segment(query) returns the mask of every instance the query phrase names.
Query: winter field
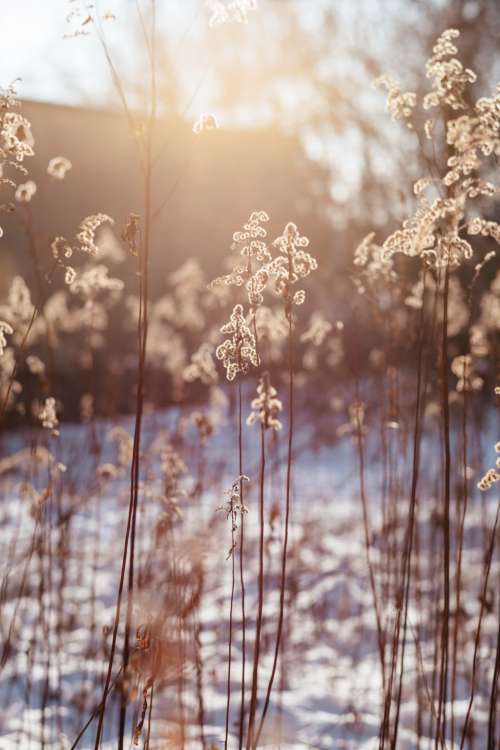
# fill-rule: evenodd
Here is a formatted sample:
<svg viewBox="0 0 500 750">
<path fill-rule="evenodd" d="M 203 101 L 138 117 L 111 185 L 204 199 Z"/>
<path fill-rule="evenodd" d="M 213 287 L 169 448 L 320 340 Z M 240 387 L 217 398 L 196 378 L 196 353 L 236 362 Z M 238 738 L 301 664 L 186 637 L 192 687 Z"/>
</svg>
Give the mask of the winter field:
<svg viewBox="0 0 500 750">
<path fill-rule="evenodd" d="M 500 453 L 500 324 L 499 205 L 500 109 L 499 8 L 488 0 L 395 0 L 391 2 L 332 0 L 151 0 L 41 4 L 26 0 L 27 23 L 13 5 L 0 10 L 0 43 L 10 75 L 0 97 L 0 750 L 258 750 L 499 750 L 500 600 L 499 507 Z"/>
</svg>

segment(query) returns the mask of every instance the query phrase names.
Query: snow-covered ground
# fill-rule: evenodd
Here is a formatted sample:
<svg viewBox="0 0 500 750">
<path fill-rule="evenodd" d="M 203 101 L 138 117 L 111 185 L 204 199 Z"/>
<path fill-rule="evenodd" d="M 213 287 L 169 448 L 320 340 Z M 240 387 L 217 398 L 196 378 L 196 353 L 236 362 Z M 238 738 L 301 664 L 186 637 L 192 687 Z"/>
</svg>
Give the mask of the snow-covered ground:
<svg viewBox="0 0 500 750">
<path fill-rule="evenodd" d="M 100 698 L 110 643 L 128 505 L 129 479 L 124 469 L 112 478 L 97 467 L 116 461 L 117 445 L 110 438 L 111 425 L 105 424 L 61 427 L 61 435 L 47 439 L 56 463 L 33 451 L 33 433 L 16 433 L 3 439 L 2 457 L 19 456 L 1 475 L 0 535 L 2 588 L 1 630 L 4 647 L 0 680 L 0 748 L 69 748 Z M 334 750 L 377 748 L 383 696 L 373 601 L 369 584 L 355 449 L 350 438 L 315 452 L 306 427 L 297 428 L 286 615 L 280 663 L 261 746 L 270 748 Z M 151 747 L 201 747 L 199 717 L 203 707 L 205 748 L 223 747 L 227 681 L 229 597 L 231 587 L 230 526 L 219 506 L 224 503 L 224 492 L 238 474 L 234 432 L 228 428 L 209 441 L 204 451 L 197 447 L 192 427 L 180 431 L 178 410 L 150 416 L 145 421 L 136 554 L 140 585 L 134 605 L 134 626 L 147 624 L 169 634 L 171 653 L 153 702 Z M 398 749 L 426 748 L 432 713 L 427 696 L 432 689 L 434 624 L 430 619 L 431 605 L 441 579 L 425 553 L 419 559 L 419 602 L 411 599 Z M 484 568 L 485 530 L 491 524 L 494 502 L 472 499 L 467 517 L 463 569 L 463 592 L 455 713 L 459 739 L 470 691 L 470 677 Z M 286 437 L 284 433 L 268 456 L 266 501 L 265 600 L 258 716 L 271 667 L 277 623 Z M 245 559 L 247 664 L 245 700 L 248 706 L 257 597 L 258 545 L 258 451 L 246 447 L 244 471 L 250 478 L 245 503 Z M 371 552 L 385 625 L 392 623 L 395 612 L 387 595 L 394 583 L 383 568 L 386 552 L 380 498 L 381 469 L 376 462 L 377 441 L 367 444 L 368 464 L 366 482 L 372 532 Z M 484 747 L 498 619 L 490 606 L 483 622 L 473 715 L 476 749 Z M 178 506 L 182 514 L 166 537 L 155 537 L 165 480 L 157 456 L 170 441 L 182 454 L 188 471 L 180 479 Z M 236 555 L 230 747 L 237 747 L 242 646 L 241 589 Z M 441 544 L 428 483 L 433 449 L 429 448 L 424 464 L 419 516 L 420 544 Z M 187 601 L 195 589 L 198 598 L 186 616 L 187 630 L 175 637 L 177 624 L 172 605 L 172 588 L 175 584 Z M 408 467 L 399 467 L 398 525 L 404 529 L 408 506 Z M 111 696 L 103 747 L 116 748 L 118 704 Z M 135 707 L 142 705 L 141 668 L 134 677 Z M 82 748 L 93 748 L 95 721 L 78 744 Z M 500 566 L 496 556 L 490 575 L 492 593 L 498 585 Z M 421 739 L 416 735 L 417 685 L 420 689 Z M 129 710 L 129 737 L 138 715 Z M 133 420 L 123 420 L 123 427 L 131 433 Z M 44 507 L 41 517 L 32 508 Z"/>
</svg>

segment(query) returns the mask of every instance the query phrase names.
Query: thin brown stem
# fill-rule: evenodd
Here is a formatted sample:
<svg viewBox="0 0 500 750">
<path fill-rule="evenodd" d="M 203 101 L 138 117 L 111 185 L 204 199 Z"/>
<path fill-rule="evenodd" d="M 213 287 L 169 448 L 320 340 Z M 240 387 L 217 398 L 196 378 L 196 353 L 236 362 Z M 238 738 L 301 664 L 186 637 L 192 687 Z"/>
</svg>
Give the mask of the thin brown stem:
<svg viewBox="0 0 500 750">
<path fill-rule="evenodd" d="M 446 266 L 444 279 L 443 302 L 443 315 L 441 349 L 441 405 L 443 422 L 444 462 L 444 497 L 443 520 L 443 555 L 444 606 L 442 616 L 441 639 L 441 654 L 438 711 L 438 724 L 436 728 L 435 749 L 438 750 L 440 740 L 443 746 L 446 739 L 446 709 L 448 681 L 449 633 L 450 599 L 450 511 L 451 489 L 451 458 L 450 435 L 449 393 L 448 378 L 448 352 L 447 348 L 448 334 L 448 305 L 449 283 L 449 268 Z"/>
<path fill-rule="evenodd" d="M 251 700 L 246 750 L 251 750 L 252 744 L 253 734 L 257 700 L 258 684 L 258 673 L 260 656 L 263 613 L 264 589 L 264 509 L 265 464 L 266 460 L 265 451 L 265 427 L 261 423 L 260 430 L 260 446 L 261 450 L 259 480 L 259 559 L 258 582 L 258 609 L 256 623 L 253 668 Z"/>
<path fill-rule="evenodd" d="M 289 422 L 286 479 L 284 536 L 282 553 L 278 626 L 271 674 L 269 680 L 262 714 L 252 747 L 255 750 L 258 746 L 268 709 L 278 661 L 283 627 L 285 603 L 287 558 L 290 520 L 291 498 L 292 459 L 293 447 L 294 407 L 294 380 L 293 357 L 293 331 L 292 310 L 287 309 L 288 327 L 288 360 L 289 380 L 288 384 L 289 406 Z"/>
<path fill-rule="evenodd" d="M 481 604 L 475 638 L 474 647 L 471 680 L 471 691 L 461 737 L 460 750 L 463 750 L 465 739 L 467 735 L 475 692 L 477 661 L 481 635 L 481 630 L 487 599 L 487 590 L 493 555 L 500 508 L 498 505 L 485 563 L 484 580 L 481 595 Z M 496 690 L 496 681 L 498 678 L 498 664 L 496 663 L 495 668 L 495 673 L 493 677 L 493 682 L 492 695 Z M 494 747 L 488 739 L 488 750 Z M 491 730 L 488 735 L 491 737 Z M 498 663 L 498 653 L 496 661 Z"/>
</svg>

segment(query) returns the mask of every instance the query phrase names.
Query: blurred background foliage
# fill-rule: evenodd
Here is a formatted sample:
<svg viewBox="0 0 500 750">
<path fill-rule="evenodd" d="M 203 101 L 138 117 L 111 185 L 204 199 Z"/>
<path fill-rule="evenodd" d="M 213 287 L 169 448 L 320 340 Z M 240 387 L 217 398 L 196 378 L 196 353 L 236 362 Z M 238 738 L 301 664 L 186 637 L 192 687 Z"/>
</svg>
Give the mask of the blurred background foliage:
<svg viewBox="0 0 500 750">
<path fill-rule="evenodd" d="M 151 293 L 154 302 L 170 291 L 169 275 L 190 258 L 196 258 L 208 281 L 223 271 L 233 235 L 253 210 L 266 210 L 270 216 L 269 235 L 272 240 L 290 219 L 308 236 L 321 268 L 309 305 L 320 303 L 332 321 L 341 319 L 352 332 L 344 375 L 360 374 L 368 364 L 368 352 L 391 331 L 388 319 L 360 300 L 353 282 L 352 251 L 372 228 L 383 238 L 414 208 L 413 185 L 430 157 L 412 132 L 389 120 L 383 97 L 370 86 L 382 72 L 400 80 L 403 88 L 423 95 L 424 65 L 437 35 L 448 26 L 461 30 L 460 53 L 464 65 L 478 72 L 475 95 L 490 94 L 499 76 L 500 4 L 495 0 L 262 0 L 248 23 L 209 28 L 207 10 L 199 0 L 184 0 L 180 4 L 159 3 L 157 52 L 159 116 L 154 134 L 154 228 Z M 77 355 L 84 347 L 77 332 L 73 336 L 74 363 L 66 348 L 60 358 L 55 356 L 53 375 L 68 418 L 77 415 L 80 395 L 123 368 L 120 390 L 110 401 L 108 386 L 100 409 L 127 411 L 134 382 L 134 334 L 124 324 L 128 296 L 137 293 L 136 260 L 126 253 L 119 236 L 131 211 L 141 214 L 143 189 L 133 137 L 118 94 L 92 29 L 85 35 L 57 41 L 66 56 L 76 55 L 65 66 L 55 54 L 49 57 L 54 90 L 51 101 L 34 101 L 23 94 L 31 88 L 26 76 L 18 86 L 26 116 L 32 121 L 36 153 L 28 168 L 39 189 L 29 208 L 43 278 L 42 303 L 65 284 L 51 269 L 50 243 L 56 235 L 73 236 L 82 218 L 100 210 L 115 218 L 115 228 L 102 234 L 111 275 L 124 279 L 126 292 L 110 312 L 109 327 L 83 371 Z M 149 96 L 148 59 L 135 2 L 121 2 L 101 29 L 137 129 L 142 127 Z M 17 210 L 6 218 L 0 264 L 0 295 L 5 298 L 14 275 L 20 275 L 35 289 L 25 217 Z M 151 375 L 159 404 L 183 397 L 163 367 Z M 62 184 L 50 180 L 45 172 L 49 159 L 59 154 L 68 157 L 74 166 Z M 195 136 L 191 126 L 203 111 L 214 112 L 221 128 Z M 417 265 L 403 259 L 398 269 L 409 290 L 416 279 Z M 483 289 L 492 281 L 496 265 L 491 263 L 482 276 Z M 406 341 L 410 363 L 415 341 Z M 167 338 L 175 328 L 169 315 Z M 217 310 L 207 326 L 222 318 Z M 433 156 L 442 163 L 445 153 Z M 185 342 L 186 351 L 197 341 Z"/>
</svg>

